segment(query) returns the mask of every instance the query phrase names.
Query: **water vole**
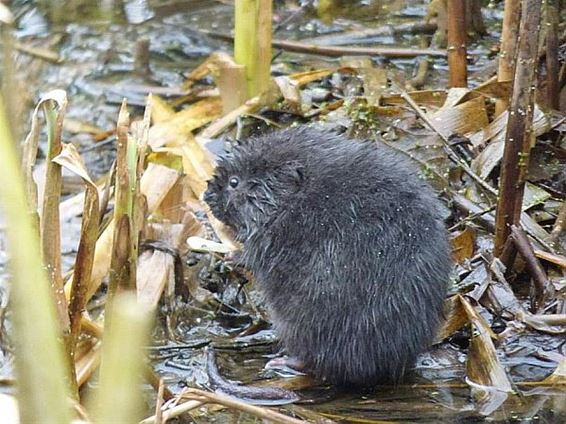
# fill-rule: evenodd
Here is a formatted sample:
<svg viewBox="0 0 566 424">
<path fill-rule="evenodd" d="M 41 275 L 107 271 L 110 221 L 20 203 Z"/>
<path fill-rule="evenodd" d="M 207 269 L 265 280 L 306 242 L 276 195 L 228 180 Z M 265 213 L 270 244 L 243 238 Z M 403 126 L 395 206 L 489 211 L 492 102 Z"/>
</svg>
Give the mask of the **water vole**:
<svg viewBox="0 0 566 424">
<path fill-rule="evenodd" d="M 351 140 L 346 137 L 307 127 L 301 127 L 274 132 L 248 140 L 235 148 L 232 154 L 220 160 L 204 196 L 214 215 L 234 231 L 236 239 L 243 243 L 242 262 L 252 273 L 265 297 L 276 332 L 284 349 L 317 378 L 339 385 L 367 385 L 398 381 L 420 353 L 432 342 L 440 318 L 451 266 L 447 235 L 440 212 L 441 206 L 435 194 L 400 153 L 374 143 Z"/>
</svg>

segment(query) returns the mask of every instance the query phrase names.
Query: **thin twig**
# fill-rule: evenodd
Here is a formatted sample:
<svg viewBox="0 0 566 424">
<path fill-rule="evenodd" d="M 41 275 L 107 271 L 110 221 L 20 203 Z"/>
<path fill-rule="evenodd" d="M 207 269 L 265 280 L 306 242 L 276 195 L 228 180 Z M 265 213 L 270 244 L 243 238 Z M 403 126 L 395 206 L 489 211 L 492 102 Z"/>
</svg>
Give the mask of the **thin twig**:
<svg viewBox="0 0 566 424">
<path fill-rule="evenodd" d="M 46 61 L 52 63 L 62 63 L 63 61 L 62 57 L 57 53 L 48 49 L 43 48 L 39 48 L 26 45 L 20 42 L 15 42 L 14 47 L 21 52 L 38 58 Z"/>
<path fill-rule="evenodd" d="M 272 42 L 272 47 L 280 48 L 289 51 L 335 57 L 358 55 L 380 56 L 393 57 L 412 57 L 424 55 L 443 57 L 447 55 L 446 51 L 441 49 L 425 49 L 407 48 L 385 47 L 353 47 L 341 46 L 337 47 L 329 46 L 321 46 L 299 42 L 274 39 Z M 230 41 L 234 38 L 232 35 L 203 30 L 199 31 L 211 37 Z"/>
<path fill-rule="evenodd" d="M 190 399 L 197 400 L 202 402 L 219 404 L 232 409 L 235 409 L 252 414 L 260 418 L 268 420 L 276 423 L 287 424 L 305 424 L 305 421 L 287 416 L 267 408 L 251 405 L 226 396 L 208 392 L 202 390 L 189 388 L 184 392 L 183 397 Z"/>
<path fill-rule="evenodd" d="M 172 418 L 177 417 L 183 414 L 199 407 L 206 403 L 205 401 L 190 400 L 181 404 L 174 406 L 163 411 L 162 418 L 165 422 Z M 157 416 L 153 415 L 153 416 L 143 419 L 139 424 L 152 424 L 156 423 Z"/>
<path fill-rule="evenodd" d="M 566 271 L 566 257 L 564 256 L 555 254 L 540 250 L 536 249 L 534 251 L 535 256 L 548 262 L 552 263 L 565 269 Z"/>
</svg>

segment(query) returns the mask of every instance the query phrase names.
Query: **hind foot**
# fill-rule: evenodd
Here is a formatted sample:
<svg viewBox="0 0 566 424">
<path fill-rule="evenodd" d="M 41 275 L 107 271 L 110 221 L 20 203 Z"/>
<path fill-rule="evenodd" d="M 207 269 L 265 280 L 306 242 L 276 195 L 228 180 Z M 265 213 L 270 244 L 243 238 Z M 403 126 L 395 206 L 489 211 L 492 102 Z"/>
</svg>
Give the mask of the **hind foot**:
<svg viewBox="0 0 566 424">
<path fill-rule="evenodd" d="M 264 368 L 264 369 L 269 370 L 275 370 L 282 371 L 287 373 L 300 374 L 306 374 L 305 364 L 297 358 L 293 357 L 282 356 L 284 357 L 277 357 L 268 361 Z"/>
</svg>

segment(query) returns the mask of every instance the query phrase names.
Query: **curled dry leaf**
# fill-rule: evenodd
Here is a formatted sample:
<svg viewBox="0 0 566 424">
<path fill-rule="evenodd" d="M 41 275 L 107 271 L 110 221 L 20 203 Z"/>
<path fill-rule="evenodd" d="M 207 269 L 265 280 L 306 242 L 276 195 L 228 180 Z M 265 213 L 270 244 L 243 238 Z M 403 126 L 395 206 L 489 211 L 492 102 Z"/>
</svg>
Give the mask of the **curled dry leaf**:
<svg viewBox="0 0 566 424">
<path fill-rule="evenodd" d="M 486 127 L 489 123 L 485 106 L 485 102 L 483 97 L 478 97 L 460 104 L 452 105 L 448 107 L 443 107 L 431 116 L 431 120 L 435 123 L 435 128 L 446 137 L 452 134 L 466 134 L 478 131 Z M 450 99 L 450 91 L 448 96 L 447 103 Z"/>
<path fill-rule="evenodd" d="M 545 379 L 542 383 L 547 384 L 553 385 L 557 385 L 566 386 L 566 356 L 563 357 L 558 366 L 552 374 Z"/>
<path fill-rule="evenodd" d="M 96 188 L 95 184 L 90 177 L 83 161 L 75 146 L 71 144 L 64 144 L 61 152 L 58 156 L 53 159 L 53 161 L 66 168 L 70 171 L 74 173 L 83 179 L 85 183 L 89 184 L 91 187 Z"/>
<path fill-rule="evenodd" d="M 33 178 L 33 171 L 37 155 L 39 143 L 39 134 L 40 130 L 39 115 L 43 105 L 50 101 L 54 101 L 60 109 L 67 104 L 66 91 L 57 89 L 49 92 L 42 96 L 34 109 L 31 119 L 31 129 L 23 143 L 22 156 L 22 167 L 24 171 L 26 180 L 26 185 L 28 192 L 28 200 L 31 210 L 36 210 L 38 204 L 42 204 L 42 199 L 38 199 L 38 190 L 35 182 Z M 39 194 L 43 194 L 43 189 L 41 189 Z M 41 184 L 45 185 L 44 179 Z"/>
<path fill-rule="evenodd" d="M 562 334 L 566 333 L 566 315 L 544 315 L 532 314 L 524 310 L 520 310 L 515 314 L 516 318 L 536 330 L 550 334 Z"/>
<path fill-rule="evenodd" d="M 493 341 L 497 338 L 485 320 L 465 298 L 460 295 L 460 300 L 472 326 L 472 335 L 466 364 L 467 374 L 467 382 L 470 386 L 480 412 L 484 415 L 488 415 L 500 406 L 507 398 L 507 394 L 512 392 L 511 383 L 504 368 L 499 361 Z"/>
<path fill-rule="evenodd" d="M 297 82 L 293 79 L 287 76 L 280 76 L 273 79 L 278 87 L 287 105 L 294 111 L 298 113 L 302 113 L 302 100 L 300 88 Z"/>
<path fill-rule="evenodd" d="M 463 327 L 469 320 L 460 300 L 459 295 L 454 295 L 445 300 L 444 305 L 444 315 L 445 319 L 437 333 L 435 343 L 438 343 L 450 336 Z"/>
<path fill-rule="evenodd" d="M 93 290 L 91 277 L 92 273 L 95 247 L 98 234 L 100 217 L 99 196 L 97 187 L 90 177 L 78 152 L 72 144 L 63 145 L 62 151 L 53 161 L 73 172 L 82 178 L 86 185 L 86 189 L 84 198 L 83 215 L 79 245 L 73 273 L 71 280 L 71 292 L 69 298 L 69 310 L 71 337 L 71 349 L 74 349 L 80 333 L 82 312 L 88 300 L 87 294 Z"/>
</svg>

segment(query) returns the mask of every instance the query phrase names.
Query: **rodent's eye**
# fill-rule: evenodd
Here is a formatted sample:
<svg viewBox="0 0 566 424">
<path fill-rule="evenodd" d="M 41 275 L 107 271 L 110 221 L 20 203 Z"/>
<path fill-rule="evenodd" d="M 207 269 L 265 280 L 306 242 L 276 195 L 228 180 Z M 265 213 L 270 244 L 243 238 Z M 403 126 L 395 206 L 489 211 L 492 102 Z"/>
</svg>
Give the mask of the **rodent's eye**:
<svg viewBox="0 0 566 424">
<path fill-rule="evenodd" d="M 231 177 L 228 182 L 230 187 L 235 188 L 239 185 L 239 178 L 235 177 Z"/>
</svg>

